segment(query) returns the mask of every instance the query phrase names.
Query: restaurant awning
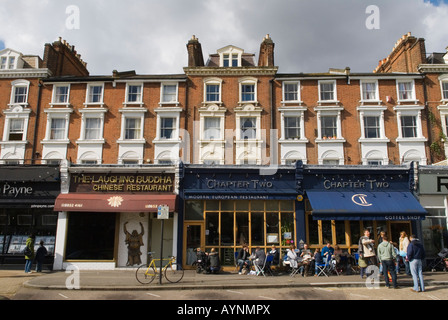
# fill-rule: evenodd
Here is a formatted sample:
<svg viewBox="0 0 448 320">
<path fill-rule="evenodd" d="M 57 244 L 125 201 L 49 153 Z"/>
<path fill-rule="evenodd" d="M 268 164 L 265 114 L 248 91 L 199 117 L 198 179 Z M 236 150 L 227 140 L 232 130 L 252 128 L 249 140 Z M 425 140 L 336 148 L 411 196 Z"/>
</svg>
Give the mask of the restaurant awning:
<svg viewBox="0 0 448 320">
<path fill-rule="evenodd" d="M 421 220 L 425 219 L 426 211 L 417 200 L 410 192 L 401 192 L 397 191 L 385 192 L 374 192 L 362 191 L 358 192 L 320 191 L 307 191 L 307 195 L 312 208 L 312 215 L 314 220 L 401 220 L 405 221 L 414 220 Z"/>
<path fill-rule="evenodd" d="M 168 205 L 170 212 L 176 211 L 176 195 L 172 194 L 167 195 L 163 194 L 140 195 L 132 194 L 93 194 L 70 193 L 66 194 L 60 194 L 56 199 L 54 211 L 71 211 L 94 212 L 157 212 L 159 205 Z"/>
</svg>

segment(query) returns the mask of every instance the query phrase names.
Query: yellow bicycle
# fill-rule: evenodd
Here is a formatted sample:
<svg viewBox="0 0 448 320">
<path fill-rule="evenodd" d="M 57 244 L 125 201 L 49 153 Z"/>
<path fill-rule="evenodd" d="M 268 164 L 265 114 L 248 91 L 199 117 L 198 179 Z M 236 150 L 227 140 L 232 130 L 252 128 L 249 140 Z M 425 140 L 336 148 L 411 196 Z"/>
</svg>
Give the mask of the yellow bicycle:
<svg viewBox="0 0 448 320">
<path fill-rule="evenodd" d="M 151 255 L 155 252 L 148 252 L 148 264 L 141 265 L 136 271 L 136 277 L 137 281 L 143 284 L 149 284 L 155 279 L 158 274 L 162 277 L 162 272 L 167 280 L 172 283 L 177 283 L 182 279 L 184 275 L 184 271 L 181 265 L 176 263 L 175 257 L 171 257 L 167 259 L 153 259 Z M 158 273 L 155 261 L 165 261 L 169 261 Z"/>
</svg>

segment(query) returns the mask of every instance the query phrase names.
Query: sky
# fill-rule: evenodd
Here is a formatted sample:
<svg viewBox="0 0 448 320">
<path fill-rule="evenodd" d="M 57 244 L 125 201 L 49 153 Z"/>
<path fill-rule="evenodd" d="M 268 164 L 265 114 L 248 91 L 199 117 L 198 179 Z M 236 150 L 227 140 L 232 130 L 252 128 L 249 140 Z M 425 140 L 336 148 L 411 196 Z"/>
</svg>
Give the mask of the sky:
<svg viewBox="0 0 448 320">
<path fill-rule="evenodd" d="M 74 46 L 86 63 L 91 75 L 111 75 L 113 70 L 124 71 L 134 70 L 139 74 L 181 74 L 188 61 L 186 44 L 194 34 L 201 43 L 205 60 L 219 49 L 228 45 L 234 45 L 258 56 L 260 45 L 264 36 L 268 33 L 275 44 L 275 61 L 280 73 L 325 72 L 330 68 L 341 68 L 350 67 L 352 72 L 370 72 L 377 66 L 378 61 L 388 56 L 397 40 L 408 32 L 417 37 L 425 39 L 427 53 L 445 52 L 448 45 L 448 0 L 231 0 L 26 0 L 0 0 L 0 49 L 7 47 L 23 53 L 42 56 L 45 43 L 50 43 L 61 37 Z"/>
</svg>

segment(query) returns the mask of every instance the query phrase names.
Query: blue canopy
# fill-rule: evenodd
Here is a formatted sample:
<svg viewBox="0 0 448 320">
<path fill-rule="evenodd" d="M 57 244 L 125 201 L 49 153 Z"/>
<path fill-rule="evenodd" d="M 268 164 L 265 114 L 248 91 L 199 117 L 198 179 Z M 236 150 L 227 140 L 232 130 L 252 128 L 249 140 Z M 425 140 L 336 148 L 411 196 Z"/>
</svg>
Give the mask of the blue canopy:
<svg viewBox="0 0 448 320">
<path fill-rule="evenodd" d="M 426 211 L 420 204 L 411 192 L 401 192 L 397 191 L 383 192 L 372 192 L 361 190 L 363 191 L 345 191 L 341 192 L 337 191 L 307 191 L 307 195 L 312 208 L 312 215 L 314 220 L 401 220 L 405 221 L 414 220 L 421 220 L 425 219 Z"/>
</svg>

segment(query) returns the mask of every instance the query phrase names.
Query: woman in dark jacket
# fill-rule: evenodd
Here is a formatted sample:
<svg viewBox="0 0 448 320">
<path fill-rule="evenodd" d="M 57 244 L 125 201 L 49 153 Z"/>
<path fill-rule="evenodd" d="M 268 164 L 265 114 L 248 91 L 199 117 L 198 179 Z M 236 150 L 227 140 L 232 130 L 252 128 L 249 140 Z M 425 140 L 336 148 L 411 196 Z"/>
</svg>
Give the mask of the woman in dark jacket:
<svg viewBox="0 0 448 320">
<path fill-rule="evenodd" d="M 42 267 L 45 257 L 47 254 L 48 253 L 47 250 L 44 245 L 44 241 L 41 240 L 39 244 L 40 244 L 39 248 L 37 249 L 35 258 L 36 264 L 36 272 L 42 272 Z"/>
</svg>

